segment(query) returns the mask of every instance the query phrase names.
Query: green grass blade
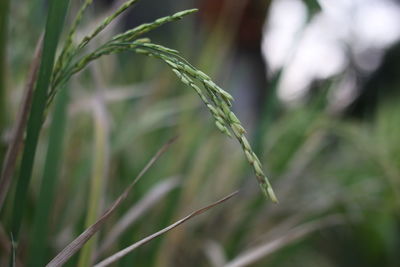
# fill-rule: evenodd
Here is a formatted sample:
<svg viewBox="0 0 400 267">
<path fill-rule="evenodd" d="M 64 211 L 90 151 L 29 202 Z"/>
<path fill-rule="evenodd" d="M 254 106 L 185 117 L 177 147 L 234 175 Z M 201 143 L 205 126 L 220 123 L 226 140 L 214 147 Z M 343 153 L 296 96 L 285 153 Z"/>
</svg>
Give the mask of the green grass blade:
<svg viewBox="0 0 400 267">
<path fill-rule="evenodd" d="M 0 3 L 0 135 L 2 135 L 5 128 L 6 122 L 6 116 L 7 112 L 6 103 L 6 72 L 5 74 L 6 68 L 6 54 L 8 26 L 9 0 L 2 0 Z M 0 161 L 2 161 L 5 149 L 1 143 L 0 152 Z"/>
<path fill-rule="evenodd" d="M 40 131 L 42 124 L 44 111 L 46 104 L 46 97 L 54 62 L 55 55 L 58 42 L 63 26 L 69 2 L 69 0 L 62 0 L 58 1 L 52 0 L 50 3 L 44 40 L 43 54 L 36 85 L 30 114 L 28 122 L 27 136 L 21 165 L 21 169 L 14 201 L 14 205 L 12 223 L 12 231 L 16 242 L 18 242 L 20 228 L 26 202 L 28 188 L 32 172 L 34 159 Z"/>
<path fill-rule="evenodd" d="M 95 223 L 100 214 L 100 205 L 103 194 L 104 196 L 105 181 L 107 174 L 109 155 L 108 150 L 109 144 L 108 129 L 108 123 L 104 103 L 99 100 L 94 104 L 93 109 L 95 125 L 94 126 L 94 138 L 93 165 L 91 179 L 89 189 L 88 206 L 86 214 L 86 218 L 85 227 L 89 227 Z M 93 249 L 95 248 L 96 238 L 91 238 L 83 248 L 79 260 L 79 266 L 85 267 L 86 266 L 90 266 L 92 258 Z"/>
<path fill-rule="evenodd" d="M 49 230 L 49 219 L 54 201 L 54 194 L 59 171 L 63 148 L 63 140 L 65 135 L 66 115 L 67 105 L 69 101 L 69 91 L 65 87 L 56 98 L 55 107 L 50 128 L 49 138 L 45 166 L 36 213 L 34 223 L 31 242 L 29 251 L 30 255 L 28 259 L 28 266 L 45 266 L 46 257 L 47 239 Z"/>
</svg>

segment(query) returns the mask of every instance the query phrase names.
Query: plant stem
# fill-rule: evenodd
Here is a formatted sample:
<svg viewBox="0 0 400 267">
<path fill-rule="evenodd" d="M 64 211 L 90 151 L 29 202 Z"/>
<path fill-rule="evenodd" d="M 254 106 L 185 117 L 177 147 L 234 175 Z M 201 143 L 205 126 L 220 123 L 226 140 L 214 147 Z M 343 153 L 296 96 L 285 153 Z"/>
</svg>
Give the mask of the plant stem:
<svg viewBox="0 0 400 267">
<path fill-rule="evenodd" d="M 6 61 L 7 59 L 6 54 L 8 26 L 9 1 L 10 0 L 2 0 L 0 3 L 0 136 L 2 136 L 6 127 L 6 113 L 7 115 L 6 98 Z M 0 146 L 0 161 L 2 163 L 5 150 L 4 144 L 1 141 Z"/>
<path fill-rule="evenodd" d="M 89 227 L 95 223 L 100 214 L 100 205 L 104 190 L 108 166 L 108 129 L 107 120 L 104 108 L 104 104 L 98 95 L 98 101 L 95 102 L 93 109 L 95 123 L 94 131 L 94 149 L 93 154 L 94 156 L 92 174 L 90 185 L 88 205 L 85 227 Z M 79 260 L 79 266 L 83 267 L 91 265 L 93 250 L 96 243 L 96 238 L 91 238 L 83 248 Z"/>
</svg>

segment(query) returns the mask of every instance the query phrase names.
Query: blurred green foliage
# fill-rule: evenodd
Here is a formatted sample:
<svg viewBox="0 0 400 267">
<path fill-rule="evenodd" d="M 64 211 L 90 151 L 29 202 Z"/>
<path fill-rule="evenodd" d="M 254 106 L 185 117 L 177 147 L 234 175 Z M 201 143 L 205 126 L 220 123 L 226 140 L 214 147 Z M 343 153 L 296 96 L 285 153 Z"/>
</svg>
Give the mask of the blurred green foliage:
<svg viewBox="0 0 400 267">
<path fill-rule="evenodd" d="M 106 133 L 103 145 L 107 148 L 103 166 L 104 188 L 98 205 L 104 210 L 119 195 L 165 141 L 177 133 L 180 138 L 138 184 L 128 198 L 102 229 L 93 245 L 95 262 L 168 225 L 193 210 L 236 189 L 242 189 L 239 196 L 142 247 L 119 262 L 117 266 L 242 266 L 230 264 L 242 256 L 268 244 L 272 247 L 248 266 L 398 266 L 398 252 L 400 248 L 400 107 L 398 98 L 380 102 L 372 118 L 360 120 L 330 113 L 326 97 L 326 90 L 336 90 L 335 81 L 328 81 L 330 87 L 321 86 L 322 93 L 303 104 L 293 107 L 284 106 L 275 95 L 276 81 L 269 89 L 270 101 L 249 132 L 265 166 L 280 201 L 279 205 L 272 205 L 260 194 L 256 183 L 243 155 L 237 148 L 234 140 L 228 140 L 216 130 L 205 109 L 194 94 L 175 79 L 167 68 L 156 60 L 126 53 L 100 58 L 80 75 L 72 80 L 67 88 L 71 94 L 58 184 L 52 201 L 51 224 L 46 241 L 46 261 L 50 259 L 84 230 L 94 162 L 98 152 L 95 141 L 102 130 Z M 221 29 L 215 29 L 214 34 L 201 29 L 191 17 L 182 22 L 170 25 L 173 33 L 170 39 L 184 55 L 189 55 L 191 61 L 200 64 L 211 77 L 216 76 L 223 87 L 229 91 L 231 79 L 237 75 L 232 59 L 233 39 L 219 36 Z M 10 128 L 18 108 L 26 71 L 25 66 L 34 48 L 28 40 L 37 39 L 44 25 L 40 15 L 45 7 L 30 10 L 30 1 L 23 1 L 26 5 L 11 3 L 10 24 L 15 31 L 8 40 L 9 52 L 9 83 L 6 96 L 10 110 L 7 114 L 10 124 L 0 128 Z M 38 212 L 39 194 L 50 128 L 47 121 L 41 133 L 33 174 L 33 182 L 29 190 L 27 212 L 23 222 L 18 260 L 26 264 L 35 216 Z M 101 248 L 109 235 L 127 213 L 151 193 L 153 189 L 172 177 L 178 178 L 179 183 L 132 221 L 109 247 Z M 5 264 L 9 257 L 8 230 L 11 213 L 9 198 L 1 214 L 0 245 L 0 265 Z M 97 104 L 101 106 L 103 123 L 94 124 Z M 312 15 L 319 7 L 316 1 L 306 1 Z M 66 266 L 76 266 L 80 255 L 76 255 Z M 79 1 L 72 1 L 71 13 L 79 7 Z M 90 13 L 94 20 L 99 16 L 95 7 Z M 82 32 L 91 25 L 91 19 L 86 20 Z M 187 8 L 186 3 L 176 5 L 176 10 Z M 30 24 L 35 26 L 28 33 L 22 34 Z M 110 32 L 121 32 L 117 27 Z M 15 184 L 9 195 L 13 195 Z"/>
</svg>

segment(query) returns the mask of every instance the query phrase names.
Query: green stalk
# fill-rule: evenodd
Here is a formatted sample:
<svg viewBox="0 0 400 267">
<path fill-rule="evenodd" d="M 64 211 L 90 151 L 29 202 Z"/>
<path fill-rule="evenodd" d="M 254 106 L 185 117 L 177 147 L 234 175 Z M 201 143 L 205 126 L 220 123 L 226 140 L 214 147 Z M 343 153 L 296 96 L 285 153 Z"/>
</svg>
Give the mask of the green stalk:
<svg viewBox="0 0 400 267">
<path fill-rule="evenodd" d="M 32 173 L 34 159 L 40 131 L 42 125 L 46 103 L 47 90 L 49 86 L 51 74 L 53 69 L 55 55 L 57 46 L 64 22 L 69 2 L 69 0 L 50 1 L 44 40 L 43 53 L 34 94 L 32 105 L 28 122 L 27 135 L 21 164 L 20 173 L 14 200 L 14 205 L 12 223 L 12 232 L 15 240 L 16 246 L 19 238 L 19 233 L 26 203 L 28 188 Z"/>
<path fill-rule="evenodd" d="M 93 150 L 94 159 L 91 179 L 90 184 L 89 200 L 85 225 L 86 229 L 96 222 L 100 214 L 100 204 L 104 189 L 105 177 L 107 170 L 108 146 L 107 148 L 108 141 L 107 124 L 103 108 L 101 103 L 95 103 L 94 110 L 95 127 L 94 140 L 94 152 Z M 96 238 L 94 237 L 86 243 L 81 252 L 78 266 L 84 267 L 91 266 L 91 263 L 94 246 L 96 242 Z"/>
<path fill-rule="evenodd" d="M 9 0 L 2 0 L 0 3 L 0 136 L 3 135 L 6 123 L 6 116 L 7 112 L 6 101 L 6 68 L 7 70 L 6 63 L 6 50 L 7 44 L 8 22 L 9 4 Z M 0 152 L 0 160 L 2 163 L 4 154 L 5 148 L 1 143 Z"/>
<path fill-rule="evenodd" d="M 29 252 L 28 262 L 28 266 L 32 267 L 37 266 L 44 266 L 46 262 L 46 250 L 48 242 L 47 242 L 49 234 L 49 219 L 54 201 L 54 194 L 56 186 L 56 181 L 59 174 L 63 148 L 63 140 L 65 135 L 66 115 L 67 105 L 69 101 L 69 90 L 64 87 L 56 98 L 55 107 L 50 128 L 49 139 L 43 177 L 37 207 L 37 212 L 35 215 L 33 230 Z"/>
</svg>

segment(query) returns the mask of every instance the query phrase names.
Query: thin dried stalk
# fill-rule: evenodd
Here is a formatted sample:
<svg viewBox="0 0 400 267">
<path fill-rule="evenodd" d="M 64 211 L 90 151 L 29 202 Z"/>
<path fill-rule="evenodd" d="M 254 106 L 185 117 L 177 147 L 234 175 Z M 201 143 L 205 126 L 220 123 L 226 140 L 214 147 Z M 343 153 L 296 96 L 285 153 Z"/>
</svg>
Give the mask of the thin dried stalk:
<svg viewBox="0 0 400 267">
<path fill-rule="evenodd" d="M 179 182 L 177 178 L 170 178 L 163 181 L 156 185 L 134 206 L 128 210 L 125 214 L 113 227 L 103 240 L 102 239 L 101 245 L 95 258 L 99 258 L 100 254 L 102 253 L 112 246 L 117 241 L 121 234 L 146 212 L 148 211 L 162 199 L 172 190 L 178 186 Z"/>
<path fill-rule="evenodd" d="M 248 266 L 269 255 L 287 245 L 309 234 L 322 228 L 339 224 L 343 222 L 343 220 L 340 216 L 336 215 L 332 215 L 328 217 L 323 219 L 322 219 L 306 223 L 303 224 L 294 228 L 287 233 L 277 238 L 266 242 L 245 252 L 225 265 L 225 267 L 239 267 Z"/>
<path fill-rule="evenodd" d="M 27 83 L 25 87 L 22 101 L 15 126 L 13 130 L 12 136 L 12 140 L 7 150 L 5 158 L 3 163 L 1 175 L 0 180 L 0 210 L 1 210 L 8 192 L 8 191 L 14 171 L 18 154 L 23 142 L 23 137 L 27 124 L 28 116 L 32 101 L 33 91 L 38 72 L 41 55 L 42 51 L 43 41 L 43 33 L 37 42 L 32 63 L 30 65 Z"/>
<path fill-rule="evenodd" d="M 161 235 L 169 231 L 182 224 L 188 220 L 207 211 L 212 208 L 222 203 L 236 195 L 239 191 L 236 191 L 219 200 L 205 207 L 195 211 L 167 227 L 141 240 L 122 250 L 109 257 L 95 265 L 94 267 L 102 267 L 107 266 L 117 261 L 123 257 L 137 248 L 147 243 Z"/>
<path fill-rule="evenodd" d="M 10 242 L 10 239 L 5 230 L 2 224 L 0 222 L 0 250 L 5 253 L 10 255 L 15 251 L 13 251 L 14 249 L 12 245 L 12 242 Z M 14 259 L 14 263 L 16 267 L 22 267 L 23 265 L 21 261 L 18 257 L 15 257 Z"/>
<path fill-rule="evenodd" d="M 147 171 L 156 161 L 170 146 L 178 137 L 175 137 L 171 139 L 164 145 L 161 148 L 151 159 L 138 175 L 133 181 L 125 190 L 120 196 L 103 214 L 96 222 L 89 227 L 74 240 L 69 244 L 54 258 L 45 266 L 49 267 L 53 267 L 60 266 L 66 262 L 70 258 L 83 247 L 86 242 L 95 234 L 99 231 L 101 227 L 105 222 L 127 197 L 131 190 Z"/>
</svg>

